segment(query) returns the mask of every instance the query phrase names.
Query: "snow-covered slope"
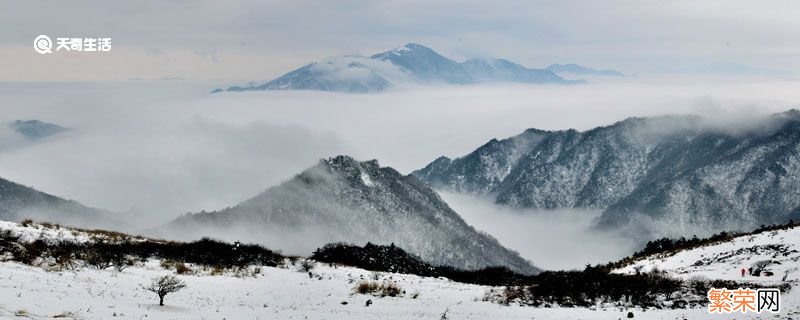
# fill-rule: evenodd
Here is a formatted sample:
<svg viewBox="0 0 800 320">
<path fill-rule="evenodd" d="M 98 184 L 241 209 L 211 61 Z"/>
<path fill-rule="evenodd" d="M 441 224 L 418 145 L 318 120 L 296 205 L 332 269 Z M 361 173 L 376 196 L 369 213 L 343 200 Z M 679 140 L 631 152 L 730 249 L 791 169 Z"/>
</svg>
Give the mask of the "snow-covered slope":
<svg viewBox="0 0 800 320">
<path fill-rule="evenodd" d="M 550 70 L 536 69 L 531 69 L 504 59 L 481 59 L 473 58 L 461 63 L 461 65 L 476 81 L 485 82 L 494 82 L 499 81 L 529 83 L 581 83 L 581 81 L 566 81 Z"/>
<path fill-rule="evenodd" d="M 410 43 L 401 47 L 386 52 L 375 54 L 370 58 L 382 61 L 387 61 L 407 71 L 415 79 L 420 82 L 437 82 L 457 84 L 467 84 L 476 82 L 474 77 L 470 74 L 456 62 L 441 55 L 429 48 L 418 44 Z"/>
<path fill-rule="evenodd" d="M 166 297 L 165 306 L 160 307 L 156 296 L 142 289 L 154 277 L 170 273 L 153 261 L 145 266 L 131 267 L 122 272 L 86 269 L 67 272 L 50 272 L 16 263 L 0 262 L 0 319 L 51 319 L 57 316 L 68 319 L 338 319 L 555 319 L 623 319 L 630 310 L 639 319 L 702 319 L 708 314 L 702 309 L 677 310 L 601 309 L 565 308 L 537 308 L 514 306 L 505 306 L 482 300 L 489 287 L 456 283 L 448 280 L 387 273 L 378 273 L 378 280 L 396 282 L 406 293 L 398 297 L 379 297 L 354 293 L 354 287 L 361 281 L 374 279 L 375 273 L 359 269 L 343 267 L 333 268 L 319 263 L 313 270 L 314 279 L 294 268 L 262 267 L 258 275 L 240 277 L 231 273 L 213 276 L 178 275 L 187 285 L 187 289 Z M 365 306 L 368 300 L 372 301 L 371 306 Z"/>
<path fill-rule="evenodd" d="M 279 90 L 311 90 L 365 93 L 383 91 L 392 85 L 387 77 L 397 81 L 406 77 L 401 70 L 390 63 L 356 56 L 346 56 L 344 57 L 330 58 L 324 61 L 312 63 L 290 72 L 278 78 L 261 85 L 241 87 L 230 87 L 227 91 Z"/>
<path fill-rule="evenodd" d="M 393 243 L 433 265 L 446 265 L 467 269 L 477 269 L 492 266 L 506 266 L 518 272 L 529 274 L 539 271 L 516 253 L 504 247 L 489 235 L 479 232 L 469 225 L 439 197 L 435 191 L 414 176 L 404 176 L 392 168 L 380 167 L 376 160 L 360 162 L 345 155 L 324 160 L 290 180 L 236 206 L 216 212 L 187 215 L 172 222 L 162 232 L 163 237 L 174 237 L 187 234 L 210 235 L 224 239 L 262 243 L 268 247 L 287 248 L 286 239 L 295 237 L 303 246 L 300 254 L 306 254 L 328 243 L 341 241 L 362 245 L 368 242 L 385 245 Z"/>
<path fill-rule="evenodd" d="M 637 269 L 641 272 L 648 272 L 654 269 L 664 271 L 673 276 L 688 279 L 699 277 L 710 279 L 717 279 L 754 282 L 777 286 L 784 282 L 789 282 L 793 284 L 800 284 L 800 226 L 788 229 L 768 231 L 750 235 L 739 236 L 731 240 L 707 245 L 691 249 L 648 256 L 615 271 L 619 273 L 635 273 Z M 741 269 L 748 269 L 763 261 L 767 261 L 765 271 L 769 271 L 770 275 L 763 275 L 755 276 L 751 275 L 741 276 Z"/>
<path fill-rule="evenodd" d="M 354 268 L 315 263 L 310 272 L 301 271 L 300 263 L 287 262 L 277 267 L 251 266 L 244 269 L 212 272 L 200 266 L 188 265 L 195 273 L 176 276 L 188 285 L 184 290 L 167 295 L 164 306 L 158 306 L 156 295 L 141 288 L 155 277 L 175 273 L 174 269 L 164 268 L 159 260 L 152 259 L 121 271 L 92 269 L 81 267 L 69 270 L 52 271 L 4 260 L 0 254 L 0 319 L 48 319 L 55 318 L 78 319 L 553 319 L 621 319 L 631 311 L 637 319 L 706 319 L 708 315 L 706 309 L 650 309 L 607 307 L 585 308 L 541 308 L 501 305 L 484 300 L 491 287 L 458 283 L 442 278 L 430 278 L 392 273 L 378 273 Z M 89 232 L 61 228 L 57 230 L 41 225 L 24 226 L 14 223 L 2 222 L 0 231 L 22 236 L 26 242 L 40 239 L 47 242 L 70 241 L 96 241 Z M 394 297 L 384 297 L 357 293 L 355 289 L 363 281 L 395 284 L 401 288 L 401 295 Z M 779 316 L 769 318 L 787 319 L 799 315 L 794 292 L 784 295 L 783 311 Z M 736 318 L 757 318 L 754 313 Z M 787 242 L 798 239 L 786 237 Z"/>
<path fill-rule="evenodd" d="M 728 280 L 743 283 L 751 283 L 770 288 L 778 288 L 787 283 L 791 288 L 789 292 L 781 291 L 781 313 L 774 315 L 768 313 L 743 315 L 739 313 L 734 314 L 735 318 L 765 318 L 797 319 L 800 314 L 800 261 L 800 227 L 795 226 L 791 228 L 767 231 L 739 236 L 727 241 L 713 243 L 689 249 L 652 255 L 641 258 L 628 265 L 611 271 L 617 273 L 634 274 L 638 272 L 650 272 L 657 269 L 670 276 L 687 280 Z M 750 274 L 751 267 L 754 272 L 759 264 L 765 265 L 761 274 Z M 745 269 L 745 276 L 740 272 Z"/>
<path fill-rule="evenodd" d="M 605 209 L 599 223 L 609 227 L 627 226 L 644 227 L 644 233 L 668 231 L 667 235 L 700 235 L 725 230 L 748 229 L 763 224 L 783 223 L 791 219 L 800 220 L 800 197 L 796 196 L 800 181 L 800 111 L 792 110 L 762 118 L 756 118 L 737 124 L 738 130 L 723 129 L 712 119 L 690 116 L 670 116 L 646 118 L 632 118 L 607 126 L 581 132 L 575 130 L 549 131 L 530 129 L 517 136 L 502 140 L 493 139 L 473 152 L 457 159 L 439 158 L 424 168 L 413 173 L 436 188 L 465 193 L 494 196 L 497 202 L 515 207 L 550 209 L 563 208 L 584 208 Z"/>
</svg>

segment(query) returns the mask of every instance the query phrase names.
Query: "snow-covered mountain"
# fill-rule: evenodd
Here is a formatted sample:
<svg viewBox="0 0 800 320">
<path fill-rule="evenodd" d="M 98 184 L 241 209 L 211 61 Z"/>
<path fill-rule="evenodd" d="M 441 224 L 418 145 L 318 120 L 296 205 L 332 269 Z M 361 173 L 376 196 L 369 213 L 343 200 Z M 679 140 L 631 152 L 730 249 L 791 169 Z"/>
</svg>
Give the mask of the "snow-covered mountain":
<svg viewBox="0 0 800 320">
<path fill-rule="evenodd" d="M 322 62 L 311 63 L 264 84 L 256 86 L 239 87 L 235 86 L 227 89 L 227 91 L 274 90 L 309 90 L 330 91 L 364 93 L 381 91 L 392 85 L 382 74 L 393 74 L 390 64 L 371 60 L 361 57 L 351 57 L 332 58 Z"/>
<path fill-rule="evenodd" d="M 20 221 L 24 219 L 30 219 L 90 228 L 128 229 L 129 225 L 113 218 L 111 212 L 85 206 L 78 202 L 70 200 L 66 200 L 5 179 L 0 178 L 0 220 L 13 221 Z"/>
<path fill-rule="evenodd" d="M 582 81 L 565 80 L 549 70 L 537 69 L 530 69 L 503 59 L 471 59 L 460 63 L 445 57 L 424 45 L 410 43 L 401 47 L 367 57 L 355 56 L 333 57 L 321 62 L 311 63 L 264 84 L 252 84 L 244 86 L 234 86 L 227 89 L 216 89 L 212 93 L 227 91 L 290 90 L 312 90 L 363 93 L 382 91 L 396 84 L 407 83 L 430 84 L 434 83 L 457 84 L 472 84 L 482 82 L 497 82 L 550 83 L 562 84 L 581 83 Z"/>
<path fill-rule="evenodd" d="M 616 70 L 599 70 L 591 68 L 576 64 L 552 64 L 545 69 L 553 72 L 557 74 L 589 75 L 596 76 L 609 76 L 622 77 L 626 76 L 626 75 Z"/>
<path fill-rule="evenodd" d="M 420 44 L 409 43 L 404 46 L 385 52 L 373 55 L 371 59 L 390 62 L 404 70 L 411 75 L 416 80 L 420 82 L 438 82 L 456 84 L 465 84 L 474 83 L 475 79 L 457 62 L 447 58 L 437 53 L 433 50 Z"/>
<path fill-rule="evenodd" d="M 403 176 L 392 168 L 380 167 L 376 160 L 359 162 L 345 155 L 325 160 L 281 185 L 274 187 L 234 207 L 215 212 L 190 214 L 173 221 L 164 229 L 165 235 L 177 235 L 195 232 L 224 239 L 258 242 L 271 247 L 284 249 L 288 246 L 279 241 L 286 237 L 299 236 L 296 242 L 302 242 L 307 253 L 327 243 L 342 241 L 362 245 L 368 242 L 387 245 L 393 243 L 435 265 L 447 265 L 469 269 L 474 269 L 491 266 L 506 266 L 518 272 L 533 273 L 539 271 L 516 253 L 502 246 L 492 237 L 477 231 L 469 225 L 455 212 L 427 185 L 412 175 Z"/>
<path fill-rule="evenodd" d="M 504 59 L 470 59 L 460 64 L 476 81 L 485 82 L 499 81 L 510 82 L 535 83 L 566 83 L 565 80 L 550 70 L 538 69 L 530 69 L 523 66 Z M 576 83 L 582 81 L 574 81 Z"/>
<path fill-rule="evenodd" d="M 549 131 L 530 129 L 517 136 L 502 140 L 493 139 L 469 154 L 456 159 L 441 157 L 424 168 L 413 173 L 436 188 L 458 192 L 495 197 L 496 202 L 515 207 L 548 209 L 563 208 L 592 208 L 605 210 L 599 222 L 602 227 L 644 227 L 643 234 L 659 233 L 659 226 L 668 226 L 669 235 L 707 234 L 714 231 L 752 228 L 761 224 L 781 223 L 791 219 L 800 220 L 800 198 L 796 195 L 800 186 L 800 111 L 792 110 L 732 126 L 715 124 L 714 120 L 693 116 L 668 116 L 648 118 L 632 118 L 607 126 L 581 132 L 575 130 Z"/>
<path fill-rule="evenodd" d="M 68 129 L 55 124 L 36 120 L 16 120 L 10 124 L 10 127 L 18 133 L 28 139 L 36 139 L 49 136 L 68 130 Z"/>
</svg>

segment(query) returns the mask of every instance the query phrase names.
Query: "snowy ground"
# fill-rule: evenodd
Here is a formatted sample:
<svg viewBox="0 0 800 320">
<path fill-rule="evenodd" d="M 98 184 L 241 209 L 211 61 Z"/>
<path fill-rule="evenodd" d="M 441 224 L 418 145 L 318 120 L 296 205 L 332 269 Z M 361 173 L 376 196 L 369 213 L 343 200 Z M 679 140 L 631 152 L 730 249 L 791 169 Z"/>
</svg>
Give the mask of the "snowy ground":
<svg viewBox="0 0 800 320">
<path fill-rule="evenodd" d="M 0 319 L 30 319 L 51 318 L 58 315 L 81 319 L 350 319 L 441 319 L 446 311 L 446 319 L 625 319 L 628 311 L 633 311 L 636 319 L 704 319 L 710 317 L 704 309 L 676 310 L 624 310 L 612 308 L 594 310 L 583 308 L 538 308 L 515 306 L 504 306 L 480 300 L 490 287 L 456 283 L 443 279 L 384 273 L 379 274 L 381 281 L 395 281 L 406 293 L 399 297 L 376 297 L 354 293 L 354 288 L 360 280 L 373 278 L 376 274 L 366 270 L 344 267 L 334 268 L 320 263 L 312 270 L 313 278 L 293 265 L 282 267 L 262 267 L 257 274 L 252 268 L 244 277 L 231 273 L 212 275 L 202 271 L 199 275 L 178 275 L 189 285 L 183 291 L 167 296 L 163 308 L 157 305 L 157 296 L 140 288 L 154 277 L 175 272 L 161 268 L 159 261 L 150 261 L 146 264 L 128 268 L 121 272 L 83 268 L 71 271 L 46 271 L 42 268 L 7 261 L 0 263 Z M 42 232 L 47 238 L 54 233 L 35 228 L 3 223 L 0 230 L 11 228 L 16 233 L 26 233 L 33 237 Z M 795 295 L 784 296 L 784 311 L 780 317 L 799 317 Z M 667 269 L 672 265 L 668 258 L 660 268 Z M 758 317 L 752 314 L 747 317 L 736 315 L 737 319 Z M 371 306 L 364 306 L 368 298 L 374 302 Z M 787 235 L 774 239 L 793 240 Z M 68 233 L 81 240 L 83 235 Z M 698 272 L 712 276 L 715 272 Z M 675 271 L 682 270 L 676 263 Z M 725 319 L 732 318 L 719 316 L 714 318 Z M 775 318 L 770 314 L 764 318 Z"/>
<path fill-rule="evenodd" d="M 738 237 L 726 242 L 678 252 L 673 255 L 655 255 L 639 261 L 617 271 L 623 273 L 634 273 L 636 268 L 641 268 L 642 273 L 657 268 L 677 277 L 688 279 L 695 277 L 741 281 L 751 281 L 766 284 L 780 284 L 785 276 L 787 281 L 796 282 L 800 281 L 800 227 L 785 230 L 769 231 L 757 234 Z M 775 275 L 766 277 L 741 276 L 741 268 L 747 269 L 757 262 L 766 260 L 774 261 L 767 269 Z"/>
<path fill-rule="evenodd" d="M 758 283 L 767 286 L 776 286 L 788 281 L 794 289 L 787 294 L 782 295 L 781 317 L 800 319 L 800 252 L 800 226 L 786 230 L 769 231 L 753 235 L 740 236 L 730 241 L 678 252 L 674 254 L 666 254 L 650 256 L 624 268 L 615 271 L 622 273 L 635 273 L 637 268 L 642 272 L 647 272 L 656 268 L 676 277 L 687 279 L 699 278 L 704 279 L 719 279 Z M 766 269 L 774 274 L 770 276 L 759 276 L 741 275 L 741 268 L 748 269 L 757 262 L 766 260 L 773 262 Z"/>
<path fill-rule="evenodd" d="M 361 278 L 371 279 L 372 272 L 351 268 L 332 268 L 319 264 L 312 272 L 323 278 L 310 279 L 308 275 L 295 269 L 263 268 L 261 274 L 254 277 L 240 278 L 228 275 L 220 276 L 178 276 L 189 285 L 184 291 L 167 296 L 164 307 L 158 307 L 156 295 L 139 288 L 155 276 L 169 273 L 153 262 L 143 267 L 133 267 L 120 272 L 85 269 L 74 272 L 48 272 L 39 268 L 8 262 L 0 263 L 0 318 L 12 318 L 15 313 L 26 314 L 33 318 L 47 318 L 62 314 L 74 314 L 80 319 L 107 319 L 116 317 L 122 319 L 397 319 L 439 319 L 446 310 L 448 319 L 609 319 L 624 318 L 628 310 L 550 309 L 500 305 L 479 300 L 489 288 L 451 282 L 447 280 L 394 274 L 383 274 L 382 278 L 392 278 L 407 292 L 401 297 L 375 297 L 353 293 L 353 289 Z M 632 311 L 645 319 L 693 319 L 705 315 L 704 310 Z M 370 307 L 364 305 L 369 298 L 374 302 Z M 411 297 L 418 292 L 417 299 Z"/>
</svg>

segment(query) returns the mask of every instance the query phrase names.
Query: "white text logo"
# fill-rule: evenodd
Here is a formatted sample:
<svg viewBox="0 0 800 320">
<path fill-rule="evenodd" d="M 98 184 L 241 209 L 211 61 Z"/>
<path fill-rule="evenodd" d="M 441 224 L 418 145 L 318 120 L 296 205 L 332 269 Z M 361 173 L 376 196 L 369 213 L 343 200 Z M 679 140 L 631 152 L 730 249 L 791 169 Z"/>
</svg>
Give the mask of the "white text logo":
<svg viewBox="0 0 800 320">
<path fill-rule="evenodd" d="M 111 38 L 80 38 L 62 37 L 56 38 L 55 49 L 53 51 L 53 41 L 46 35 L 40 35 L 34 39 L 34 50 L 40 54 L 50 54 L 54 52 L 64 51 L 87 52 L 109 52 L 111 49 Z"/>
</svg>

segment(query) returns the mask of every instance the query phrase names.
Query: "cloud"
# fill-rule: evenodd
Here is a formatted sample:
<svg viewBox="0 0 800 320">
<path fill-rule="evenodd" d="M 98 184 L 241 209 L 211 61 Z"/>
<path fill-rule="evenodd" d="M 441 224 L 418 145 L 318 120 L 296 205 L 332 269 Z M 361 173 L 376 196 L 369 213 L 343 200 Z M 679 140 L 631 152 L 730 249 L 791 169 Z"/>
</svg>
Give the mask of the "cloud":
<svg viewBox="0 0 800 320">
<path fill-rule="evenodd" d="M 747 116 L 753 107 L 766 113 L 782 111 L 800 103 L 796 82 L 779 80 L 731 80 L 723 78 L 700 82 L 692 77 L 625 78 L 579 86 L 520 85 L 454 86 L 397 88 L 378 94 L 348 94 L 308 91 L 283 91 L 207 94 L 217 83 L 186 81 L 134 81 L 115 83 L 0 83 L 4 106 L 0 123 L 21 119 L 39 119 L 74 129 L 52 139 L 0 152 L 0 176 L 96 207 L 125 212 L 133 208 L 141 223 L 155 225 L 189 211 L 212 210 L 233 205 L 289 178 L 325 157 L 346 153 L 360 159 L 376 159 L 407 174 L 442 155 L 458 158 L 493 138 L 511 137 L 528 128 L 559 130 L 571 128 L 582 130 L 613 123 L 631 116 L 696 113 L 712 104 L 709 115 L 722 115 L 722 110 Z"/>
<path fill-rule="evenodd" d="M 7 150 L 23 146 L 28 142 L 22 135 L 18 133 L 7 123 L 0 123 L 0 153 L 1 153 Z"/>
<path fill-rule="evenodd" d="M 499 240 L 501 244 L 520 253 L 524 257 L 542 269 L 555 270 L 581 269 L 587 264 L 594 264 L 610 262 L 625 257 L 638 248 L 638 243 L 618 234 L 601 232 L 592 229 L 593 220 L 599 216 L 601 212 L 597 210 L 517 210 L 495 204 L 491 200 L 474 198 L 469 196 L 451 193 L 441 193 L 444 200 L 470 224 L 479 230 L 487 232 Z"/>
<path fill-rule="evenodd" d="M 40 190 L 80 201 L 88 205 L 115 210 L 138 216 L 136 223 L 145 226 L 158 225 L 184 212 L 216 209 L 235 204 L 289 178 L 324 157 L 349 151 L 335 134 L 290 123 L 273 123 L 263 120 L 222 121 L 194 112 L 192 103 L 184 100 L 177 104 L 149 102 L 140 104 L 127 102 L 133 95 L 128 91 L 119 88 L 110 90 L 126 92 L 109 100 L 93 101 L 63 97 L 74 114 L 80 114 L 80 120 L 59 113 L 66 107 L 59 103 L 42 107 L 32 114 L 29 108 L 11 109 L 7 115 L 25 114 L 30 118 L 42 117 L 59 124 L 69 124 L 74 130 L 58 138 L 0 151 L 0 176 L 32 186 Z M 142 89 L 138 81 L 133 86 Z M 60 95 L 55 91 L 51 97 Z"/>
</svg>

